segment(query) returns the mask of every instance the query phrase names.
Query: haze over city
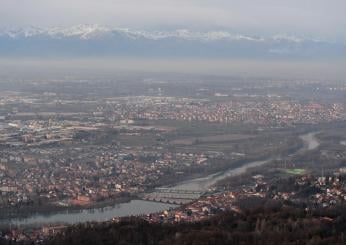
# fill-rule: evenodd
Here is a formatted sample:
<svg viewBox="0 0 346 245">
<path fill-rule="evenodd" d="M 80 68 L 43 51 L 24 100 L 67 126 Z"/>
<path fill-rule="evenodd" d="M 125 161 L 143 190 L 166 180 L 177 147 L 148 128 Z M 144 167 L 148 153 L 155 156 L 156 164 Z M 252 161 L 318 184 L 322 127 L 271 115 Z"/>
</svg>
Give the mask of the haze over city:
<svg viewBox="0 0 346 245">
<path fill-rule="evenodd" d="M 73 244 L 161 244 L 345 244 L 346 206 L 346 30 L 346 1 L 302 0 L 184 0 L 114 0 L 86 1 L 0 0 L 0 244 Z"/>
</svg>

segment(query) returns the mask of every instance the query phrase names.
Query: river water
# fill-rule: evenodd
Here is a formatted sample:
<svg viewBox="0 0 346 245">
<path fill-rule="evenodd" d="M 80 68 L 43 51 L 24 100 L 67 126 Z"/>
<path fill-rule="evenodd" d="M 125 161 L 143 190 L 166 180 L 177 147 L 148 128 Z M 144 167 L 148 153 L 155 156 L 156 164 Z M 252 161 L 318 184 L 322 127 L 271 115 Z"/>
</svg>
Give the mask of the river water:
<svg viewBox="0 0 346 245">
<path fill-rule="evenodd" d="M 0 224 L 25 225 L 32 225 L 60 223 L 76 224 L 77 223 L 92 221 L 103 221 L 108 220 L 114 217 L 134 216 L 138 215 L 158 212 L 172 208 L 177 207 L 177 205 L 137 200 L 133 200 L 130 202 L 109 207 L 89 210 L 81 210 L 77 212 L 61 212 L 49 215 L 34 215 L 28 218 L 22 219 L 17 218 L 9 220 L 0 220 Z M 206 191 L 219 181 L 228 177 L 240 175 L 246 172 L 249 168 L 261 166 L 272 160 L 271 158 L 267 160 L 250 162 L 240 167 L 231 169 L 204 177 L 188 180 L 169 187 L 173 189 L 189 190 Z M 304 147 L 299 151 L 308 150 L 314 150 L 320 145 L 316 137 L 316 132 L 310 133 L 299 136 L 304 142 Z"/>
<path fill-rule="evenodd" d="M 224 172 L 221 172 L 207 176 L 202 178 L 198 178 L 182 182 L 182 183 L 175 185 L 169 188 L 175 189 L 182 190 L 203 191 L 206 191 L 214 185 L 219 181 L 229 177 L 240 175 L 246 172 L 248 168 L 257 167 L 269 162 L 271 160 L 266 160 L 264 161 L 256 161 L 248 163 L 240 167 L 234 169 L 230 169 Z"/>
<path fill-rule="evenodd" d="M 156 202 L 152 202 L 139 200 L 133 200 L 128 203 L 124 203 L 113 206 L 103 208 L 84 210 L 65 212 L 61 212 L 49 215 L 34 215 L 28 218 L 18 218 L 10 220 L 0 220 L 0 224 L 25 225 L 36 225 L 47 224 L 62 223 L 73 224 L 91 221 L 104 221 L 109 220 L 114 217 L 136 216 L 144 214 L 153 213 L 165 210 L 176 207 L 178 205 L 160 203 Z"/>
<path fill-rule="evenodd" d="M 303 141 L 305 145 L 305 148 L 302 150 L 313 150 L 319 147 L 320 144 L 316 137 L 316 134 L 319 132 L 313 132 L 311 133 L 310 133 L 299 136 Z"/>
</svg>

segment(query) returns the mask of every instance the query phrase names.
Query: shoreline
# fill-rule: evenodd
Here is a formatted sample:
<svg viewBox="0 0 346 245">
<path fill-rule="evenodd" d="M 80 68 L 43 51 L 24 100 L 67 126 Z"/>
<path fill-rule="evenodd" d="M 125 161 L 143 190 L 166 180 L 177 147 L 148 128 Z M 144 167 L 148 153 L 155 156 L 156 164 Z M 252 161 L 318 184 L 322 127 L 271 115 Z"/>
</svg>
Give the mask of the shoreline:
<svg viewBox="0 0 346 245">
<path fill-rule="evenodd" d="M 1 220 L 5 221 L 14 220 L 23 220 L 31 218 L 29 217 L 42 216 L 51 216 L 68 212 L 80 213 L 84 211 L 98 210 L 105 209 L 109 207 L 115 207 L 116 205 L 127 204 L 135 200 L 141 200 L 140 196 L 146 193 L 149 193 L 155 189 L 155 187 L 145 192 L 136 194 L 132 196 L 127 197 L 123 197 L 119 199 L 115 200 L 109 200 L 101 202 L 94 203 L 89 206 L 83 207 L 79 206 L 69 207 L 68 208 L 64 207 L 56 207 L 57 209 L 53 210 L 41 211 L 29 212 L 26 214 L 21 214 L 13 216 L 4 216 L 0 218 L 0 224 Z M 206 178 L 209 176 L 222 176 L 225 172 L 235 170 L 238 168 L 245 167 L 245 171 L 247 171 L 246 165 L 255 162 L 266 160 L 270 161 L 270 156 L 265 155 L 258 157 L 254 157 L 243 159 L 239 159 L 233 162 L 230 167 L 228 163 L 227 165 L 220 167 L 223 169 L 209 173 L 195 173 L 191 175 L 176 179 L 170 183 L 157 186 L 172 187 L 183 184 L 189 181 L 195 180 L 201 178 Z M 289 152 L 294 151 L 296 154 L 303 150 L 307 148 L 305 142 L 299 146 L 299 149 L 289 149 L 288 153 Z M 318 132 L 312 132 L 303 134 L 304 135 L 313 134 L 317 134 Z M 304 141 L 300 136 L 300 134 L 299 138 Z M 5 226 L 1 223 L 0 226 Z M 31 226 L 29 224 L 25 226 Z M 317 140 L 316 138 L 313 140 Z M 220 180 L 216 181 L 219 182 Z"/>
<path fill-rule="evenodd" d="M 36 210 L 32 210 L 20 211 L 16 210 L 17 214 L 12 215 L 12 210 L 8 209 L 4 209 L 1 211 L 5 211 L 6 215 L 0 214 L 0 227 L 2 220 L 8 220 L 25 219 L 36 216 L 49 216 L 69 212 L 80 212 L 84 210 L 93 210 L 106 208 L 113 207 L 117 205 L 129 203 L 134 200 L 142 200 L 141 196 L 152 192 L 159 187 L 170 187 L 181 184 L 192 179 L 196 179 L 203 178 L 207 177 L 211 175 L 221 174 L 226 171 L 237 168 L 247 163 L 251 162 L 256 160 L 250 158 L 240 159 L 234 161 L 230 164 L 225 164 L 215 171 L 208 171 L 204 173 L 194 173 L 176 178 L 169 179 L 155 187 L 151 188 L 144 192 L 134 194 L 127 197 L 120 197 L 120 198 L 91 203 L 85 206 L 71 206 L 67 207 L 59 206 L 53 206 L 49 205 L 41 207 L 32 207 Z"/>
<path fill-rule="evenodd" d="M 142 200 L 141 196 L 154 191 L 158 187 L 167 187 L 169 188 L 174 186 L 183 184 L 188 181 L 195 179 L 206 178 L 213 175 L 218 176 L 223 174 L 224 172 L 233 170 L 258 160 L 259 159 L 266 159 L 268 156 L 262 156 L 258 158 L 251 157 L 253 158 L 240 159 L 236 160 L 230 164 L 226 164 L 219 169 L 220 170 L 203 173 L 194 173 L 190 175 L 179 178 L 172 179 L 172 181 L 168 180 L 169 183 L 165 183 L 154 188 L 148 189 L 146 192 L 138 193 L 128 197 L 121 197 L 120 199 L 108 200 L 100 202 L 96 202 L 86 206 L 72 206 L 68 207 L 54 206 L 47 206 L 43 207 L 43 209 L 35 211 L 25 211 L 21 213 L 14 215 L 8 214 L 4 216 L 0 215 L 0 227 L 2 226 L 1 221 L 12 220 L 23 220 L 27 219 L 31 217 L 44 216 L 50 216 L 54 215 L 68 213 L 66 212 L 76 213 L 83 212 L 81 211 L 99 210 L 110 207 L 114 207 L 117 205 L 125 204 L 129 203 L 134 200 Z"/>
</svg>

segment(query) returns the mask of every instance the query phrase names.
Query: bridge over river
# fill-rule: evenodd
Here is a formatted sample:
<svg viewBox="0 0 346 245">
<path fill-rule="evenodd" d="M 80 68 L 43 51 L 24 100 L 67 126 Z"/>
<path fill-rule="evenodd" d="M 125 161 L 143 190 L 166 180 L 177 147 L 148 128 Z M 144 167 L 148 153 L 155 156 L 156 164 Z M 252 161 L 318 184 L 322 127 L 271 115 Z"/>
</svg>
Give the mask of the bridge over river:
<svg viewBox="0 0 346 245">
<path fill-rule="evenodd" d="M 1 225 L 34 225 L 61 223 L 75 224 L 80 222 L 109 220 L 112 217 L 119 217 L 152 213 L 157 212 L 178 206 L 175 204 L 183 204 L 194 200 L 203 195 L 219 181 L 228 177 L 238 176 L 246 172 L 249 168 L 261 166 L 272 160 L 272 158 L 264 161 L 258 161 L 245 163 L 243 166 L 231 169 L 204 177 L 183 181 L 173 186 L 155 189 L 154 192 L 144 194 L 142 199 L 155 200 L 156 202 L 141 200 L 133 200 L 128 203 L 124 203 L 108 207 L 96 209 L 82 209 L 75 212 L 65 211 L 67 212 L 60 212 L 49 215 L 38 214 L 30 216 L 24 219 L 17 218 L 0 220 Z M 319 143 L 315 136 L 318 132 L 313 132 L 299 136 L 304 141 L 304 146 L 299 152 L 318 149 Z"/>
<path fill-rule="evenodd" d="M 177 204 L 183 204 L 188 203 L 199 198 L 204 194 L 205 194 L 205 191 L 199 190 L 186 190 L 182 189 L 166 188 L 156 188 L 153 192 L 145 194 L 143 197 L 144 200 L 160 202 L 166 203 Z"/>
<path fill-rule="evenodd" d="M 261 161 L 256 161 L 247 163 L 239 167 L 230 169 L 225 171 L 209 175 L 209 176 L 184 181 L 178 184 L 173 186 L 169 186 L 161 188 L 156 188 L 153 192 L 145 194 L 143 198 L 145 200 L 153 201 L 171 204 L 185 204 L 197 199 L 209 191 L 219 181 L 229 177 L 238 176 L 246 172 L 249 168 L 258 167 L 264 165 L 269 162 L 276 158 L 271 158 Z M 320 143 L 318 141 L 316 137 L 317 132 L 313 132 L 302 135 L 300 135 L 300 139 L 304 142 L 304 146 L 296 152 L 302 152 L 312 150 L 314 150 L 319 147 Z"/>
</svg>

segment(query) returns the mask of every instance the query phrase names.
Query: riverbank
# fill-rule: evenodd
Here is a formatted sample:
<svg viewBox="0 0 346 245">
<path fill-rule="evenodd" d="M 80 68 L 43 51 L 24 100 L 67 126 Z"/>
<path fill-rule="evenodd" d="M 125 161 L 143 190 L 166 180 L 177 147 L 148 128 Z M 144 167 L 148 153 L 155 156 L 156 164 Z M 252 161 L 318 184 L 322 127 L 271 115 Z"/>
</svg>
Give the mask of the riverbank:
<svg viewBox="0 0 346 245">
<path fill-rule="evenodd" d="M 167 204 L 144 201 L 136 200 L 130 200 L 130 202 L 124 203 L 119 203 L 116 205 L 105 207 L 95 208 L 93 207 L 73 210 L 73 213 L 68 211 L 47 215 L 37 214 L 34 216 L 30 216 L 23 219 L 4 219 L 0 220 L 0 224 L 26 225 L 35 224 L 52 224 L 61 222 L 71 224 L 90 221 L 97 221 L 100 217 L 104 217 L 107 219 L 114 217 L 119 217 L 135 215 L 139 215 L 145 213 L 153 213 L 177 206 Z M 245 173 L 249 168 L 261 166 L 274 159 L 273 158 L 265 159 L 265 160 L 256 158 L 257 160 L 242 159 L 224 171 L 214 173 L 204 177 L 200 177 L 180 182 L 170 186 L 170 188 L 177 189 L 194 189 L 203 188 L 203 190 L 209 189 L 211 187 L 219 181 L 227 178 Z M 299 149 L 295 149 L 296 153 L 302 150 L 309 149 L 309 145 L 314 144 L 314 145 L 319 144 L 316 137 L 310 137 L 312 135 L 317 133 L 308 133 L 309 137 L 299 137 L 305 142 Z M 290 153 L 293 149 L 284 152 L 286 154 Z M 97 204 L 101 206 L 105 204 Z"/>
<path fill-rule="evenodd" d="M 104 201 L 94 202 L 84 206 L 59 206 L 55 205 L 47 204 L 40 206 L 25 206 L 21 208 L 16 207 L 5 209 L 0 209 L 0 225 L 2 220 L 18 220 L 27 219 L 31 217 L 38 216 L 51 216 L 62 213 L 70 213 L 79 212 L 85 210 L 95 210 L 112 207 L 116 206 L 116 205 L 129 203 L 134 200 L 140 200 L 142 195 L 149 193 L 155 190 L 155 188 L 152 188 L 143 193 L 132 194 L 125 197 L 118 197 L 115 199 L 106 200 Z M 218 166 L 218 168 L 209 169 L 209 171 L 204 171 L 200 173 L 195 172 L 191 174 L 185 175 L 176 176 L 175 178 L 166 178 L 155 187 L 164 187 L 168 186 L 172 187 L 186 181 L 191 181 L 191 179 L 202 179 L 211 175 L 216 175 L 228 170 L 233 169 L 255 160 L 255 158 L 247 158 L 243 159 L 236 160 L 230 163 L 225 163 Z M 262 156 L 263 159 L 268 156 Z"/>
<path fill-rule="evenodd" d="M 74 212 L 82 210 L 87 210 L 98 209 L 116 205 L 129 202 L 133 200 L 139 198 L 136 196 L 131 196 L 127 197 L 119 197 L 119 198 L 102 201 L 91 203 L 87 205 L 83 206 L 67 206 L 47 205 L 28 207 L 23 207 L 26 209 L 21 209 L 16 207 L 5 209 L 0 209 L 0 224 L 1 220 L 20 219 L 25 219 L 29 217 L 34 216 L 40 215 L 47 216 L 52 215 L 58 213 L 70 212 Z"/>
<path fill-rule="evenodd" d="M 184 182 L 193 179 L 198 179 L 203 178 L 207 176 L 219 174 L 230 169 L 238 168 L 238 167 L 250 162 L 254 161 L 259 158 L 264 159 L 268 157 L 268 155 L 264 155 L 259 157 L 250 157 L 231 161 L 227 160 L 218 163 L 212 168 L 203 169 L 203 171 L 197 172 L 197 169 L 188 174 L 165 178 L 152 188 L 146 190 L 145 192 L 141 193 L 130 194 L 128 193 L 124 196 L 120 196 L 113 199 L 95 202 L 89 204 L 84 206 L 59 206 L 52 204 L 43 204 L 39 206 L 32 206 L 12 207 L 0 210 L 0 224 L 1 220 L 20 219 L 24 219 L 28 218 L 32 216 L 36 216 L 40 215 L 47 216 L 68 212 L 74 212 L 82 210 L 87 210 L 100 209 L 114 206 L 120 204 L 128 203 L 134 200 L 140 200 L 142 195 L 154 191 L 156 187 L 174 186 Z"/>
<path fill-rule="evenodd" d="M 123 203 L 112 206 L 105 207 L 96 209 L 84 209 L 60 212 L 56 213 L 53 215 L 47 215 L 39 214 L 26 218 L 7 219 L 0 221 L 0 227 L 16 226 L 35 227 L 40 227 L 47 224 L 51 225 L 58 224 L 63 224 L 68 225 L 93 221 L 100 222 L 109 220 L 114 217 L 118 217 L 137 216 L 146 214 L 151 213 L 155 213 L 172 208 L 179 207 L 176 205 L 153 202 L 138 200 L 132 200 L 127 203 Z"/>
<path fill-rule="evenodd" d="M 303 140 L 304 143 L 305 141 L 305 149 L 301 149 L 304 150 L 313 150 L 317 149 L 320 145 L 320 144 L 317 138 L 316 137 L 317 134 L 321 132 L 312 132 L 307 134 L 305 134 L 298 137 Z"/>
</svg>

